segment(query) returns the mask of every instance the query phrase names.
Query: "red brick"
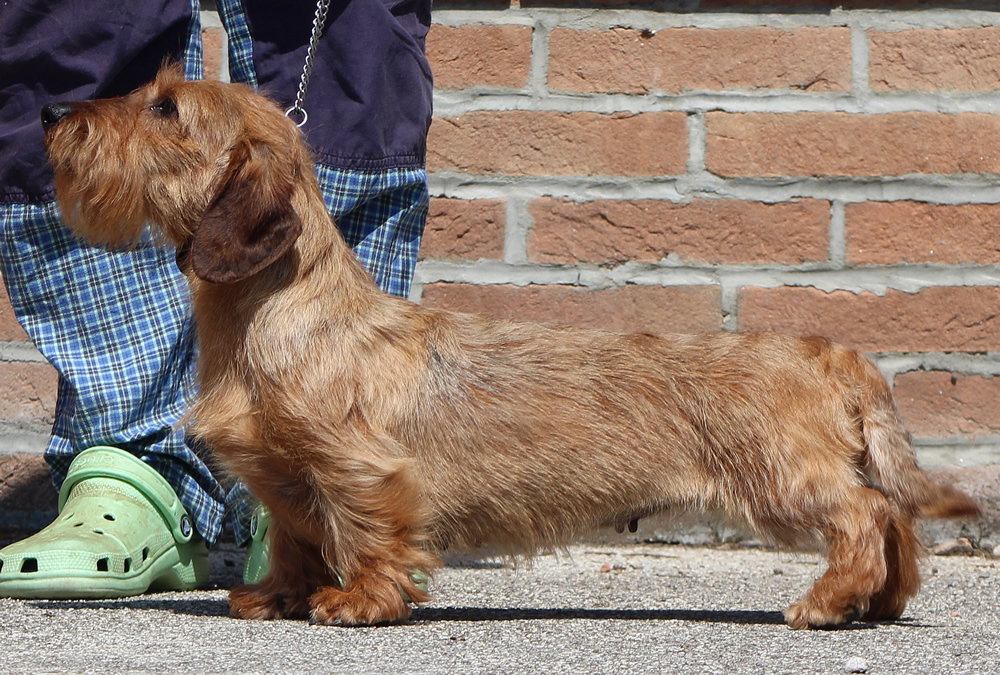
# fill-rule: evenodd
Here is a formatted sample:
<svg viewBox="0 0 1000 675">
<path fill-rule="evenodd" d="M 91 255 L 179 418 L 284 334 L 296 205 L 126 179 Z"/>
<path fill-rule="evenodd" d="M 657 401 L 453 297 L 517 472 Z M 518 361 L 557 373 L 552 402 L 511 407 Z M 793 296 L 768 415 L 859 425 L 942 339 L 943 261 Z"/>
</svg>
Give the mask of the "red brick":
<svg viewBox="0 0 1000 675">
<path fill-rule="evenodd" d="M 429 212 L 420 251 L 421 259 L 451 259 L 470 260 L 502 258 L 505 235 L 505 201 L 496 199 L 470 200 L 438 198 L 431 200 Z"/>
<path fill-rule="evenodd" d="M 441 89 L 460 89 L 478 86 L 490 88 L 522 88 L 526 86 L 531 65 L 532 28 L 524 26 L 508 25 L 490 26 L 476 25 L 453 27 L 433 25 L 427 37 L 426 46 L 427 56 L 433 70 L 435 87 Z"/>
<path fill-rule="evenodd" d="M 58 379 L 56 372 L 50 365 L 43 363 L 0 362 L 0 381 L 3 385 L 0 389 L 0 420 L 17 425 L 37 427 L 51 424 L 54 418 L 54 413 Z"/>
<path fill-rule="evenodd" d="M 204 80 L 220 80 L 222 76 L 223 51 L 227 48 L 227 38 L 224 30 L 220 28 L 210 28 L 202 31 Z"/>
<path fill-rule="evenodd" d="M 555 89 L 585 92 L 645 93 L 652 90 L 670 93 L 697 90 L 792 88 L 817 92 L 848 90 L 851 83 L 850 31 L 847 27 L 782 29 L 761 27 L 730 29 L 675 28 L 656 32 L 616 28 L 604 31 L 555 30 L 551 33 L 549 86 Z"/>
<path fill-rule="evenodd" d="M 773 0 L 700 0 L 698 6 L 700 10 L 724 11 L 745 11 L 753 9 L 758 10 L 762 8 L 774 11 L 775 7 L 780 7 L 781 11 L 810 9 L 828 13 L 832 10 L 857 9 L 880 10 L 893 9 L 897 10 L 916 9 L 927 9 L 929 5 L 928 0 L 781 0 L 777 2 Z"/>
<path fill-rule="evenodd" d="M 772 331 L 794 335 L 819 334 L 865 351 L 880 352 L 968 351 L 973 352 L 1000 350 L 1000 287 L 932 287 L 913 294 L 890 290 L 884 297 L 868 292 L 857 294 L 845 291 L 824 292 L 813 288 L 748 288 L 739 291 L 738 326 L 743 331 Z"/>
<path fill-rule="evenodd" d="M 848 257 L 851 263 L 863 265 L 889 265 L 905 263 L 958 264 L 1000 264 L 1000 204 L 974 204 L 942 205 L 905 201 L 901 202 L 871 202 L 847 205 L 846 212 Z"/>
<path fill-rule="evenodd" d="M 724 176 L 865 176 L 926 174 L 1000 173 L 1000 115 L 970 113 L 954 115 L 920 112 L 862 115 L 840 113 L 736 114 L 715 112 L 707 114 L 706 166 L 711 172 Z"/>
<path fill-rule="evenodd" d="M 689 203 L 647 200 L 629 201 L 604 200 L 581 203 L 558 199 L 544 198 L 531 203 L 530 210 L 534 223 L 528 240 L 529 260 L 545 263 L 620 263 L 632 260 L 648 263 L 657 262 L 672 254 L 679 256 L 680 260 L 707 263 L 795 263 L 824 260 L 828 258 L 829 203 L 817 200 L 769 204 L 731 200 L 695 200 Z"/>
<path fill-rule="evenodd" d="M 476 174 L 540 175 L 607 175 L 640 176 L 670 175 L 684 173 L 687 156 L 687 131 L 686 114 L 679 112 L 632 114 L 563 113 L 532 111 L 508 111 L 504 112 L 476 112 L 453 118 L 437 118 L 431 126 L 428 143 L 428 165 L 431 170 L 459 171 Z"/>
<path fill-rule="evenodd" d="M 4 514 L 5 526 L 12 526 L 17 519 L 16 513 L 42 515 L 48 512 L 55 513 L 57 508 L 57 493 L 53 486 L 47 463 L 41 454 L 0 454 L 0 513 Z M 24 534 L 33 534 L 33 530 Z"/>
<path fill-rule="evenodd" d="M 499 318 L 523 321 L 552 322 L 624 332 L 645 331 L 656 333 L 694 333 L 721 329 L 720 289 L 713 286 L 673 287 L 629 286 L 605 290 L 587 290 L 564 286 L 532 286 L 520 287 L 508 285 L 479 286 L 466 284 L 434 283 L 424 287 L 422 305 L 490 315 Z"/>
<path fill-rule="evenodd" d="M 558 8 L 578 9 L 582 7 L 595 6 L 606 9 L 648 9 L 655 4 L 657 0 L 585 0 L 581 3 L 581 0 L 510 0 L 512 8 L 520 7 L 527 8 L 543 8 L 547 9 Z"/>
<path fill-rule="evenodd" d="M 870 86 L 877 91 L 994 91 L 1000 81 L 1000 27 L 989 26 L 956 30 L 924 29 L 895 32 L 870 31 Z"/>
<path fill-rule="evenodd" d="M 23 341 L 29 338 L 17 320 L 8 295 L 2 276 L 0 276 L 0 340 L 7 341 Z"/>
<path fill-rule="evenodd" d="M 916 436 L 928 438 L 979 437 L 1000 434 L 1000 406 L 995 405 L 1000 396 L 1000 378 L 952 374 L 948 372 L 936 371 L 927 372 L 916 371 L 897 375 L 894 384 L 894 390 L 901 418 L 908 430 Z"/>
</svg>

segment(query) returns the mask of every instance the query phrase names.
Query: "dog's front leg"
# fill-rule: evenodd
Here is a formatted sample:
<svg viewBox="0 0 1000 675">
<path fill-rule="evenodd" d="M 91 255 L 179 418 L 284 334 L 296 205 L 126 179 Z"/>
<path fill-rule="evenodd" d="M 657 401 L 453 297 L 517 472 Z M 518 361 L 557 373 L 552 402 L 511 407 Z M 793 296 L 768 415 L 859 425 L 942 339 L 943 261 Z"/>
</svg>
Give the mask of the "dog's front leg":
<svg viewBox="0 0 1000 675">
<path fill-rule="evenodd" d="M 428 514 L 422 491 L 413 471 L 413 459 L 399 459 L 402 450 L 390 439 L 377 436 L 367 429 L 353 452 L 342 452 L 350 448 L 348 443 L 338 446 L 341 451 L 313 473 L 322 496 L 329 535 L 323 547 L 324 560 L 337 577 L 336 583 L 322 585 L 310 598 L 311 618 L 316 623 L 332 625 L 370 625 L 403 621 L 411 615 L 410 602 L 424 602 L 430 598 L 417 584 L 413 576 L 424 577 L 440 564 L 438 557 L 425 549 Z"/>
<path fill-rule="evenodd" d="M 371 565 L 360 570 L 342 587 L 328 586 L 322 587 L 308 599 L 312 607 L 311 622 L 328 625 L 357 626 L 396 623 L 406 620 L 411 614 L 410 602 L 423 602 L 430 599 L 427 593 L 415 585 L 412 573 L 400 579 L 397 566 L 373 560 Z"/>
</svg>

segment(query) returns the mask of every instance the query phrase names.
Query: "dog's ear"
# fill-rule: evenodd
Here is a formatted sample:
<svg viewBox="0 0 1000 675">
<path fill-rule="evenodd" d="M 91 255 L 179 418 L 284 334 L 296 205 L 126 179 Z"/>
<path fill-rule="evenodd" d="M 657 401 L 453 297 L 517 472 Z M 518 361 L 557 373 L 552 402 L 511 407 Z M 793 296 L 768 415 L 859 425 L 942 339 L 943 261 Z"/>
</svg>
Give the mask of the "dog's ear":
<svg viewBox="0 0 1000 675">
<path fill-rule="evenodd" d="M 290 162 L 278 157 L 268 144 L 249 140 L 236 145 L 230 156 L 230 162 L 219 189 L 197 228 L 191 241 L 190 264 L 196 275 L 203 280 L 215 283 L 231 283 L 248 278 L 276 261 L 290 249 L 301 232 L 303 225 L 291 205 L 294 171 Z"/>
</svg>

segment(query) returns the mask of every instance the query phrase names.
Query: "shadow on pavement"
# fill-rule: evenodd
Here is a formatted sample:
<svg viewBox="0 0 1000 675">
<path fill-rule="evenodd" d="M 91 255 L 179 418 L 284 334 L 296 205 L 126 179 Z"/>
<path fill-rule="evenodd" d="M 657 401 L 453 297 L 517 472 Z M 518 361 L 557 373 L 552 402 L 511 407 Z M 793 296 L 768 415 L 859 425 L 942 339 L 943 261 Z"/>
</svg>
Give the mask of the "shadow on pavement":
<svg viewBox="0 0 1000 675">
<path fill-rule="evenodd" d="M 42 600 L 28 601 L 31 605 L 40 609 L 53 610 L 118 610 L 123 609 L 165 611 L 177 614 L 196 616 L 230 616 L 228 605 L 226 599 L 197 598 L 159 597 L 154 593 L 145 596 L 115 600 Z"/>
<path fill-rule="evenodd" d="M 593 621 L 674 621 L 744 625 L 785 625 L 782 612 L 741 610 L 627 609 L 549 608 L 433 607 L 420 607 L 415 609 L 408 624 L 424 624 L 440 622 L 496 622 L 580 620 Z M 29 602 L 37 608 L 51 610 L 109 610 L 119 609 L 165 611 L 181 615 L 231 617 L 226 599 L 161 596 L 154 595 L 118 600 L 38 600 Z M 875 629 L 876 623 L 855 622 L 836 630 L 860 630 Z M 889 623 L 914 627 L 927 627 L 906 618 Z"/>
<path fill-rule="evenodd" d="M 492 608 L 468 607 L 428 608 L 415 609 L 412 618 L 413 622 L 456 621 L 470 622 L 483 621 L 583 620 L 681 621 L 738 624 L 785 624 L 781 612 L 698 610 L 595 609 L 575 608 Z"/>
</svg>

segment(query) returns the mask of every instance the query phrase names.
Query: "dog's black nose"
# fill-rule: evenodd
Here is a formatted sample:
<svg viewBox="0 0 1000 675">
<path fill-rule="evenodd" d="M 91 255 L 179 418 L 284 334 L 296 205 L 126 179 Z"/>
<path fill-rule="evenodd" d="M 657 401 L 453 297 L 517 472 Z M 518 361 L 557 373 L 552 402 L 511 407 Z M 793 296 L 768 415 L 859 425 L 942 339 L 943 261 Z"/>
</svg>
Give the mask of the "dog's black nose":
<svg viewBox="0 0 1000 675">
<path fill-rule="evenodd" d="M 43 128 L 47 131 L 63 119 L 67 114 L 73 110 L 73 104 L 60 102 L 58 103 L 51 103 L 44 106 L 41 111 L 41 120 Z"/>
</svg>

